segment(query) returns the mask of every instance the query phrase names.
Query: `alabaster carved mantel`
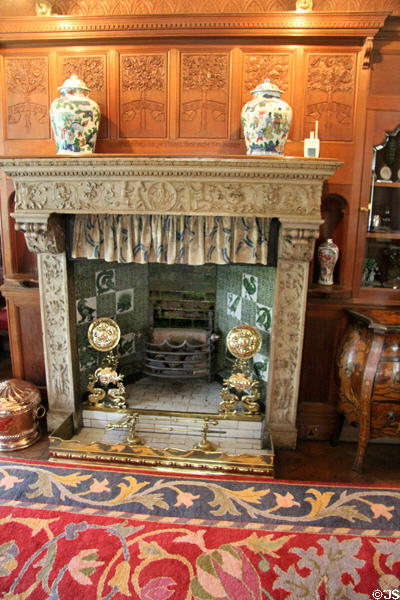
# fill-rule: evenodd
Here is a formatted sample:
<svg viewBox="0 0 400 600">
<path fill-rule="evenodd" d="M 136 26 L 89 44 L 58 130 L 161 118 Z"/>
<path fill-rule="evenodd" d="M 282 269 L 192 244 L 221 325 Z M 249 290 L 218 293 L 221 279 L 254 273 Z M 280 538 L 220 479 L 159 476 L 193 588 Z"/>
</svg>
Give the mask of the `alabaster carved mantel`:
<svg viewBox="0 0 400 600">
<path fill-rule="evenodd" d="M 12 158 L 0 160 L 0 169 L 12 178 L 16 191 L 15 214 L 16 227 L 24 231 L 29 249 L 39 254 L 39 277 L 47 384 L 50 409 L 73 412 L 78 426 L 80 411 L 74 383 L 77 378 L 71 327 L 73 311 L 69 309 L 67 265 L 61 215 L 91 213 L 217 215 L 277 217 L 280 224 L 267 399 L 266 423 L 277 447 L 294 447 L 296 443 L 296 418 L 309 264 L 321 222 L 320 209 L 322 185 L 342 164 L 335 160 L 282 157 L 175 158 L 161 157 L 123 157 L 98 155 L 92 158 Z"/>
</svg>

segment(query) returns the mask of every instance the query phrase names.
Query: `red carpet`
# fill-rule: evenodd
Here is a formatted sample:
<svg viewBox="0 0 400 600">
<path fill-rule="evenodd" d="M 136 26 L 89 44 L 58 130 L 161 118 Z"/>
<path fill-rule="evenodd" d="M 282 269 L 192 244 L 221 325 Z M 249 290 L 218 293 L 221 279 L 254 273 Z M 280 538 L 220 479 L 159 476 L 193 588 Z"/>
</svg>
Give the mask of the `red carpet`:
<svg viewBox="0 0 400 600">
<path fill-rule="evenodd" d="M 366 487 L 286 482 L 253 478 L 140 471 L 5 459 L 0 459 L 0 597 L 8 599 L 62 600 L 129 599 L 152 600 L 219 600 L 312 599 L 339 600 L 395 598 L 400 585 L 400 488 Z"/>
</svg>

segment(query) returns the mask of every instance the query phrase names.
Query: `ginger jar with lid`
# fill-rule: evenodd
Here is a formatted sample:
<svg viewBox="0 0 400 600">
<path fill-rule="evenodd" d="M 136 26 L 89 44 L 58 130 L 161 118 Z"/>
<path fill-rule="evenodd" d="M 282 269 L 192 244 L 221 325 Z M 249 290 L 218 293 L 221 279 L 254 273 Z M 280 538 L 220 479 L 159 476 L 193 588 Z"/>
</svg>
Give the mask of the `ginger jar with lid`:
<svg viewBox="0 0 400 600">
<path fill-rule="evenodd" d="M 59 88 L 61 96 L 53 101 L 50 108 L 50 117 L 58 154 L 73 155 L 88 155 L 94 152 L 100 121 L 101 114 L 98 104 L 93 100 L 89 98 L 89 90 L 83 81 L 75 75 L 71 75 Z"/>
<path fill-rule="evenodd" d="M 253 98 L 243 106 L 241 114 L 242 127 L 245 139 L 247 154 L 262 155 L 283 155 L 292 119 L 292 110 L 290 106 L 280 98 L 282 91 L 267 78 L 265 81 L 252 90 Z"/>
</svg>

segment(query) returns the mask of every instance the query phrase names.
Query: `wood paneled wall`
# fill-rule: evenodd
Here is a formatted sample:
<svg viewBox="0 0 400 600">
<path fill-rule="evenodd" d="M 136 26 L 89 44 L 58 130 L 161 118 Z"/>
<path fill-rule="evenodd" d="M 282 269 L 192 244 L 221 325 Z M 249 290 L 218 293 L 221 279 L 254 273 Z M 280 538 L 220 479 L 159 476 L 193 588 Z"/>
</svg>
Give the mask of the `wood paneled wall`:
<svg viewBox="0 0 400 600">
<path fill-rule="evenodd" d="M 325 47 L 321 45 L 294 46 L 286 44 L 255 44 L 243 46 L 221 43 L 168 45 L 159 43 L 112 47 L 73 47 L 20 50 L 3 50 L 2 86 L 4 90 L 2 122 L 4 129 L 2 154 L 51 154 L 55 152 L 49 117 L 49 107 L 53 99 L 59 96 L 58 87 L 73 73 L 82 78 L 91 90 L 91 97 L 100 105 L 102 116 L 96 151 L 101 153 L 198 154 L 245 154 L 245 148 L 241 127 L 240 114 L 243 104 L 251 98 L 251 90 L 268 77 L 283 90 L 283 97 L 295 110 L 289 138 L 288 153 L 302 155 L 302 140 L 309 135 L 318 119 L 323 156 L 337 156 L 337 143 L 354 144 L 360 62 L 363 57 L 363 48 L 358 45 Z"/>
</svg>

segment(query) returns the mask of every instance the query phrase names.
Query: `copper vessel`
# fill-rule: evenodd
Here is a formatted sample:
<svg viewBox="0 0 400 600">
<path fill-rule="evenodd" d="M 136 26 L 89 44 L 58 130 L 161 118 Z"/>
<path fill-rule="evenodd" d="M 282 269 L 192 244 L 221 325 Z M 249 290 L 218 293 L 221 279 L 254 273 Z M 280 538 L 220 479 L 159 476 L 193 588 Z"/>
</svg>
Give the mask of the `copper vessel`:
<svg viewBox="0 0 400 600">
<path fill-rule="evenodd" d="M 0 382 L 0 451 L 9 451 L 26 447 L 32 445 L 41 437 L 40 420 L 45 414 L 45 409 L 41 404 L 41 398 L 38 388 L 32 383 L 17 379 L 10 379 Z"/>
</svg>

